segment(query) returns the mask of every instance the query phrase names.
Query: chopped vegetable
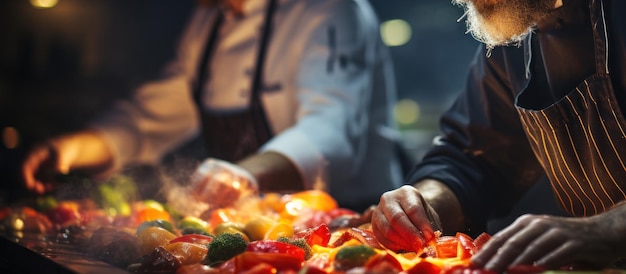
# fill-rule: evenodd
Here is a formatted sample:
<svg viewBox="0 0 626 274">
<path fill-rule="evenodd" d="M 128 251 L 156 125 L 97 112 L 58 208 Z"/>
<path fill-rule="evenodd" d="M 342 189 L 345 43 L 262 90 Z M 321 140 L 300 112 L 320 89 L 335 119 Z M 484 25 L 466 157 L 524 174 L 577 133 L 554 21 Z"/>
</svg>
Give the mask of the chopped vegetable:
<svg viewBox="0 0 626 274">
<path fill-rule="evenodd" d="M 301 238 L 296 238 L 294 239 L 286 237 L 278 237 L 277 241 L 286 243 L 291 244 L 300 248 L 304 250 L 304 259 L 306 260 L 310 259 L 312 255 L 312 251 L 310 246 L 308 244 L 305 239 Z"/>
<path fill-rule="evenodd" d="M 164 229 L 172 233 L 174 233 L 174 227 L 171 222 L 170 222 L 166 220 L 162 220 L 158 220 L 146 221 L 141 223 L 137 228 L 136 233 L 138 235 L 144 230 L 149 227 L 159 227 Z"/>
<path fill-rule="evenodd" d="M 376 254 L 377 254 L 373 247 L 363 244 L 361 245 L 357 245 L 347 246 L 341 247 L 335 255 L 334 266 L 335 270 L 344 271 L 356 267 L 364 266 L 368 259 Z"/>
<path fill-rule="evenodd" d="M 208 265 L 214 265 L 222 263 L 236 256 L 237 255 L 246 251 L 248 243 L 241 234 L 235 233 L 224 233 L 216 236 L 208 245 L 208 253 L 202 263 Z"/>
<path fill-rule="evenodd" d="M 248 244 L 246 251 L 255 252 L 270 253 L 289 254 L 294 256 L 304 261 L 305 255 L 305 251 L 301 248 L 294 245 L 288 243 L 271 240 L 263 240 L 261 241 L 255 241 Z"/>
<path fill-rule="evenodd" d="M 176 237 L 176 235 L 160 227 L 153 227 L 155 226 L 146 228 L 140 232 L 137 236 L 137 244 L 141 255 L 150 254 L 156 247 L 163 246 L 168 243 Z"/>
</svg>

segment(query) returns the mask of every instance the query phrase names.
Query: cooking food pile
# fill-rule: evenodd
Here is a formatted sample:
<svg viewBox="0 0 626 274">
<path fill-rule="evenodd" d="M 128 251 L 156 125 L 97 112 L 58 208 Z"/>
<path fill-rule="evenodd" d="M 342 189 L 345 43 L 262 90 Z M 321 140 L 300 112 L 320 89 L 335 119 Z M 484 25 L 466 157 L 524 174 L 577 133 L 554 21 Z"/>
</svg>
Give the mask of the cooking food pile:
<svg viewBox="0 0 626 274">
<path fill-rule="evenodd" d="M 374 237 L 369 224 L 370 210 L 360 213 L 338 207 L 336 201 L 325 192 L 312 190 L 289 194 L 268 193 L 248 200 L 244 206 L 211 210 L 200 216 L 183 216 L 167 205 L 153 200 L 125 201 L 121 191 L 112 191 L 105 185 L 99 189 L 100 196 L 69 200 L 59 200 L 49 196 L 37 198 L 34 204 L 1 208 L 2 229 L 52 235 L 49 239 L 69 241 L 78 246 L 92 257 L 135 273 L 367 273 L 470 273 L 469 258 L 491 237 L 484 233 L 474 239 L 462 232 L 452 236 L 438 235 L 437 240 L 423 247 L 423 253 L 407 252 L 395 252 L 384 247 Z"/>
</svg>

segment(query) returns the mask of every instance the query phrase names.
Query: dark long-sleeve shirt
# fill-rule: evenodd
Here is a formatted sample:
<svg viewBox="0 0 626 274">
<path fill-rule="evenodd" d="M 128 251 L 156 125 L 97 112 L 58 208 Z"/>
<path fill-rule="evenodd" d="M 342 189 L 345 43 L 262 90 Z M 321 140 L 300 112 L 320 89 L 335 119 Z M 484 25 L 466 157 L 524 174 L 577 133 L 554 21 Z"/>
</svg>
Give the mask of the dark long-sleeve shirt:
<svg viewBox="0 0 626 274">
<path fill-rule="evenodd" d="M 431 150 L 409 175 L 407 183 L 414 183 L 422 179 L 429 178 L 440 180 L 452 189 L 459 199 L 468 220 L 469 232 L 477 233 L 484 231 L 487 220 L 505 214 L 525 191 L 529 189 L 545 173 L 532 151 L 515 107 L 516 96 L 525 88 L 541 91 L 527 103 L 539 110 L 550 105 L 562 98 L 587 77 L 597 71 L 593 45 L 594 41 L 589 13 L 589 0 L 566 0 L 561 8 L 555 10 L 549 18 L 539 24 L 535 32 L 519 46 L 500 47 L 493 49 L 489 58 L 483 45 L 478 51 L 470 68 L 465 89 L 441 119 L 441 134 L 435 141 Z M 609 71 L 619 105 L 624 109 L 626 102 L 626 29 L 626 19 L 620 13 L 626 9 L 626 1 L 616 0 L 603 0 L 608 32 Z M 532 58 L 531 67 L 527 68 L 525 58 Z M 533 82 L 528 81 L 528 71 L 532 71 Z"/>
</svg>

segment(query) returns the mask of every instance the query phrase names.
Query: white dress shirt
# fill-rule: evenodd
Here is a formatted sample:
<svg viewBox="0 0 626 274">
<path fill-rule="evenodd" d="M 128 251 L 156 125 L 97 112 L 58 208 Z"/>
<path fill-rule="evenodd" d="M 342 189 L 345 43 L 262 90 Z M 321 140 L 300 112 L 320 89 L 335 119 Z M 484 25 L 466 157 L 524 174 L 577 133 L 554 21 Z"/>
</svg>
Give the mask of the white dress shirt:
<svg viewBox="0 0 626 274">
<path fill-rule="evenodd" d="M 398 187 L 402 179 L 392 140 L 387 135 L 393 124 L 391 109 L 396 99 L 392 67 L 387 49 L 381 42 L 376 15 L 366 0 L 279 0 L 273 23 L 272 35 L 267 52 L 261 97 L 274 137 L 260 148 L 260 152 L 269 151 L 278 152 L 290 159 L 299 170 L 308 189 L 317 187 L 317 183 L 324 183 L 328 191 L 344 206 L 378 202 L 379 196 L 385 191 Z M 198 70 L 199 62 L 215 18 L 216 9 L 207 7 L 197 7 L 180 42 L 177 58 L 166 69 L 162 79 L 142 85 L 130 100 L 120 102 L 102 118 L 94 122 L 94 126 L 104 133 L 116 156 L 116 169 L 128 163 L 156 163 L 168 152 L 199 134 L 200 120 L 192 98 L 192 88 Z M 244 9 L 244 16 L 238 17 L 227 11 L 209 68 L 211 80 L 204 83 L 203 102 L 206 110 L 225 112 L 246 109 L 250 101 L 251 85 L 267 0 L 247 0 Z"/>
</svg>

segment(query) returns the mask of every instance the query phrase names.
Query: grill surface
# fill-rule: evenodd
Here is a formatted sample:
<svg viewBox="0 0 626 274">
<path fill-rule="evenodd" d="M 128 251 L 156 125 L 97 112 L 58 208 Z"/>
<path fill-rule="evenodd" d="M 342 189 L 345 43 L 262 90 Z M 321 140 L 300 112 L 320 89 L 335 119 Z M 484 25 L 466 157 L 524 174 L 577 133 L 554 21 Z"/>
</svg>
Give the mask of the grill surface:
<svg viewBox="0 0 626 274">
<path fill-rule="evenodd" d="M 87 273 L 128 274 L 129 272 L 95 259 L 91 258 L 83 252 L 70 244 L 47 239 L 43 235 L 26 233 L 20 234 L 0 233 L 0 273 L 39 273 L 43 274 L 54 273 L 64 274 L 67 273 Z"/>
</svg>

